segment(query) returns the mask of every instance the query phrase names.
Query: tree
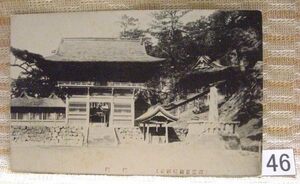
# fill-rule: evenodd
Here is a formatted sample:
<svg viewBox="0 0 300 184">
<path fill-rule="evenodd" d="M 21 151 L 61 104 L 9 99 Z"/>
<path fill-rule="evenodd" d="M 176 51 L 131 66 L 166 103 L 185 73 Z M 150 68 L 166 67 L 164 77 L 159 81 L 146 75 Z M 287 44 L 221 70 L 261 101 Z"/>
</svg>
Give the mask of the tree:
<svg viewBox="0 0 300 184">
<path fill-rule="evenodd" d="M 251 66 L 253 66 L 257 60 L 262 60 L 262 56 L 260 52 L 262 43 L 261 42 L 262 35 L 261 24 L 261 15 L 254 11 L 217 11 L 208 17 L 202 17 L 198 20 L 193 22 L 187 23 L 185 27 L 186 34 L 189 40 L 189 49 L 191 55 L 195 54 L 208 55 L 213 60 L 221 60 L 230 66 L 230 61 L 235 54 L 237 62 L 241 60 L 246 60 L 252 62 Z"/>
<path fill-rule="evenodd" d="M 152 49 L 156 52 L 151 52 L 157 56 L 162 57 L 167 59 L 165 70 L 167 72 L 164 74 L 171 73 L 169 69 L 174 70 L 172 71 L 179 69 L 178 64 L 182 63 L 182 61 L 187 59 L 187 54 L 186 53 L 184 41 L 185 41 L 183 31 L 183 23 L 181 22 L 181 18 L 186 15 L 190 11 L 184 10 L 167 10 L 163 11 L 155 12 L 152 14 L 154 19 L 151 25 L 150 32 L 158 41 L 157 45 Z"/>
<path fill-rule="evenodd" d="M 26 92 L 29 96 L 45 97 L 49 96 L 51 93 L 55 91 L 55 85 L 56 83 L 46 76 L 45 77 L 44 72 L 37 68 L 34 68 L 32 71 L 28 72 L 24 75 L 24 73 L 17 78 L 14 82 L 14 85 L 12 89 L 12 95 L 16 96 L 20 96 L 22 92 Z"/>
<path fill-rule="evenodd" d="M 12 85 L 12 96 L 16 96 L 15 97 L 19 96 L 24 92 L 31 96 L 46 97 L 48 97 L 51 93 L 56 92 L 58 92 L 56 88 L 55 89 L 56 81 L 51 80 L 51 78 L 45 74 L 45 72 L 36 66 L 36 62 L 35 64 L 36 58 L 37 58 L 43 57 L 42 56 L 35 54 L 29 52 L 25 50 L 21 50 L 13 48 L 11 48 L 11 51 L 15 57 L 15 62 L 10 65 L 12 66 L 21 68 L 22 70 L 20 74 L 17 79 L 13 80 Z"/>
<path fill-rule="evenodd" d="M 121 17 L 120 26 L 122 30 L 120 33 L 120 38 L 129 39 L 139 39 L 144 36 L 144 31 L 138 28 L 138 25 L 139 19 L 132 17 L 129 16 L 125 14 Z"/>
<path fill-rule="evenodd" d="M 169 102 L 175 99 L 176 95 L 175 86 L 176 81 L 179 75 L 185 71 L 186 67 L 190 60 L 186 50 L 186 41 L 183 27 L 184 25 L 181 20 L 189 11 L 185 10 L 167 10 L 163 11 L 157 11 L 152 13 L 153 21 L 149 30 L 148 31 L 151 35 L 157 39 L 157 43 L 148 48 L 148 53 L 154 56 L 164 58 L 167 60 L 163 62 L 160 77 L 161 83 L 166 85 L 160 85 L 158 94 L 164 101 Z M 148 84 L 156 84 L 151 82 Z M 155 88 L 155 85 L 150 87 Z M 167 89 L 166 92 L 162 90 Z"/>
<path fill-rule="evenodd" d="M 181 18 L 189 12 L 187 11 L 172 10 L 170 11 L 161 11 L 153 13 L 154 20 L 150 30 L 152 35 L 157 38 L 158 42 L 156 46 L 152 47 L 151 55 L 166 58 L 166 61 L 163 67 L 163 71 L 162 76 L 175 83 L 190 71 L 197 62 L 199 56 L 206 55 L 211 58 L 211 62 L 218 60 L 221 64 L 229 66 L 244 66 L 245 70 L 253 67 L 257 61 L 262 60 L 261 49 L 261 20 L 261 15 L 254 11 L 217 11 L 207 17 L 199 17 L 199 19 L 185 24 L 181 22 Z M 169 92 L 174 96 L 179 93 L 178 89 L 174 88 Z"/>
</svg>

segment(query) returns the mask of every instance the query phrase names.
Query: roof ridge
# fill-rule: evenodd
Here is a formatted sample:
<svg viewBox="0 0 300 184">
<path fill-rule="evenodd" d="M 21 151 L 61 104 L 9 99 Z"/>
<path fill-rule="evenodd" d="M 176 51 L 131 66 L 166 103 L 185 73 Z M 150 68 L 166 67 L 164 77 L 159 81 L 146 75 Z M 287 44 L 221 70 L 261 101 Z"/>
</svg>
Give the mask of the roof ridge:
<svg viewBox="0 0 300 184">
<path fill-rule="evenodd" d="M 120 38 L 114 37 L 116 38 L 110 37 L 64 37 L 60 40 L 64 41 L 65 40 L 72 40 L 72 41 L 76 40 L 81 41 L 85 40 L 98 41 L 98 40 L 101 41 L 125 41 L 140 42 L 140 39 L 128 39 Z"/>
</svg>

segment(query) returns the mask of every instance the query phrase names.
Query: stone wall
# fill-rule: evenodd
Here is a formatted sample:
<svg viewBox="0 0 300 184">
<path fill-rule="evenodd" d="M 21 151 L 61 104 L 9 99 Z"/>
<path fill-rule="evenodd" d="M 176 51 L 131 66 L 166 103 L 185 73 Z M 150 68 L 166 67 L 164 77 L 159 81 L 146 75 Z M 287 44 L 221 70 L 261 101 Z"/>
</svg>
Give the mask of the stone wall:
<svg viewBox="0 0 300 184">
<path fill-rule="evenodd" d="M 58 124 L 54 124 L 48 123 L 44 125 L 40 125 L 44 122 L 39 122 L 39 125 L 26 124 L 22 125 L 22 121 L 21 123 L 11 125 L 11 143 L 13 144 L 28 145 L 26 144 L 35 145 L 60 145 L 81 146 L 83 143 L 85 130 L 83 126 L 73 125 Z"/>
<path fill-rule="evenodd" d="M 14 145 L 47 145 L 78 146 L 83 146 L 86 131 L 84 126 L 80 125 L 71 124 L 69 125 L 64 123 L 42 122 L 14 122 L 11 126 L 11 143 Z M 119 128 L 114 128 L 119 144 L 134 143 L 144 143 L 144 136 L 141 128 L 137 127 L 117 127 Z M 185 141 L 186 136 L 188 132 L 188 128 L 177 128 L 169 127 L 169 141 L 172 142 Z M 91 139 L 88 143 L 92 143 Z M 92 133 L 90 129 L 90 134 Z"/>
<path fill-rule="evenodd" d="M 143 129 L 138 127 L 120 127 L 116 128 L 116 133 L 120 144 L 125 143 L 141 143 L 145 142 L 144 139 Z M 187 128 L 169 127 L 169 141 L 171 142 L 175 142 L 184 141 L 188 132 L 188 130 Z M 165 137 L 164 134 L 165 129 L 160 127 L 159 132 L 162 131 L 164 132 L 161 134 L 161 138 L 164 140 Z M 154 138 L 159 136 L 157 136 L 157 135 L 153 134 L 152 139 L 156 139 Z M 155 129 L 153 126 L 150 132 L 150 133 Z M 152 141 L 155 142 L 154 140 Z"/>
</svg>

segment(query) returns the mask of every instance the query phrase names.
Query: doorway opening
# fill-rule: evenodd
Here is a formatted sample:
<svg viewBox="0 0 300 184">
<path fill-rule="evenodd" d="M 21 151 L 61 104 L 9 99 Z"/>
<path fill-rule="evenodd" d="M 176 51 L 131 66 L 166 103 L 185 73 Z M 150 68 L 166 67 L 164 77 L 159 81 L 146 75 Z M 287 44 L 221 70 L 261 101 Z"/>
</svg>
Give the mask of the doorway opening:
<svg viewBox="0 0 300 184">
<path fill-rule="evenodd" d="M 90 110 L 89 121 L 92 125 L 108 127 L 109 125 L 110 116 L 111 110 L 111 104 L 106 102 L 90 102 Z"/>
</svg>

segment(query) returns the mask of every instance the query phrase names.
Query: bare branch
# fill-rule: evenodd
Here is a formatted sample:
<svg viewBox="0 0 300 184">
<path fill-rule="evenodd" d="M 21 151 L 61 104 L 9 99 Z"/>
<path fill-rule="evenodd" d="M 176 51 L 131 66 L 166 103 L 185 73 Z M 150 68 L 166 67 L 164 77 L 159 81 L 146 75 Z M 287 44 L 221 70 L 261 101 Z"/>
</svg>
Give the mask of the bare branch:
<svg viewBox="0 0 300 184">
<path fill-rule="evenodd" d="M 27 66 L 26 68 L 21 65 L 17 64 L 11 64 L 11 66 L 13 66 L 18 67 L 22 69 L 26 72 L 29 73 L 31 71 L 29 71 Z"/>
</svg>

